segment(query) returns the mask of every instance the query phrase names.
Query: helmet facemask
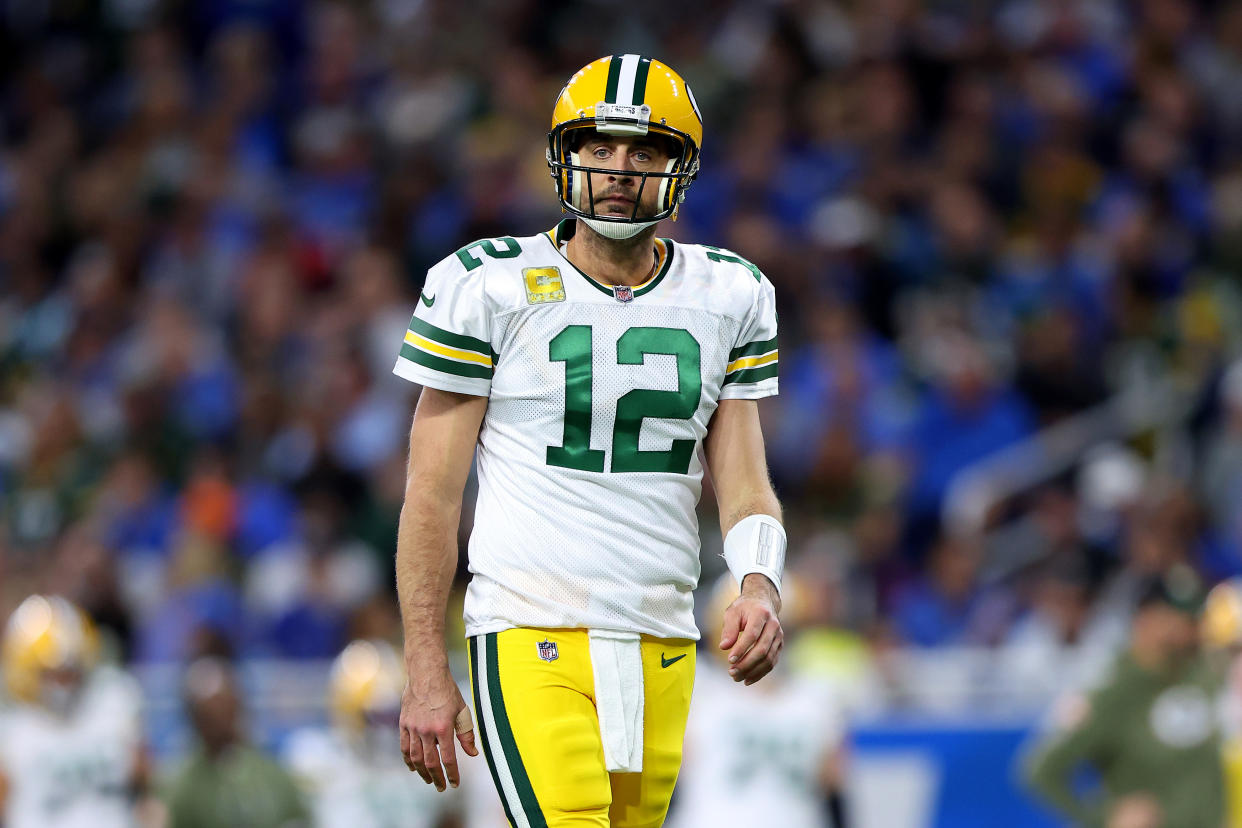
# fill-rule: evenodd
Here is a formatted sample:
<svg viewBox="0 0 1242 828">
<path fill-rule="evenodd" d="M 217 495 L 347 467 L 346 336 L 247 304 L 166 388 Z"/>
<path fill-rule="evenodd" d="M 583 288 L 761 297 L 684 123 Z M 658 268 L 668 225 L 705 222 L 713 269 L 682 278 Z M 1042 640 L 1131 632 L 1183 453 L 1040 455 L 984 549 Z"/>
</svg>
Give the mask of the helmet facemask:
<svg viewBox="0 0 1242 828">
<path fill-rule="evenodd" d="M 602 118 L 584 118 L 557 125 L 549 134 L 547 159 L 563 210 L 578 216 L 601 235 L 616 239 L 629 238 L 665 218 L 674 218 L 689 186 L 697 174 L 699 162 L 697 148 L 688 135 L 667 127 L 647 124 L 645 117 L 647 108 L 625 107 L 641 112 L 640 116 L 622 121 Z M 664 171 L 619 170 L 588 166 L 582 163 L 577 150 L 592 132 L 620 136 L 657 136 L 670 142 L 669 161 Z M 596 212 L 592 174 L 638 178 L 634 207 L 629 216 L 606 215 Z M 649 187 L 658 187 L 656 211 L 653 215 L 640 215 L 644 196 Z M 599 109 L 609 106 L 601 103 Z"/>
</svg>

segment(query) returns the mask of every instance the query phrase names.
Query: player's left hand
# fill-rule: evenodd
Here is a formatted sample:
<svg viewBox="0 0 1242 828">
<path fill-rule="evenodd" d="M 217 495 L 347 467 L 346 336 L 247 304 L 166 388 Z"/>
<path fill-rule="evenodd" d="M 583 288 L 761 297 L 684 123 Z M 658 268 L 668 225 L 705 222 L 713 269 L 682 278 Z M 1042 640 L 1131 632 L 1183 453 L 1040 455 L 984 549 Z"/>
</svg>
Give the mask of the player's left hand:
<svg viewBox="0 0 1242 828">
<path fill-rule="evenodd" d="M 748 686 L 760 680 L 776 666 L 783 643 L 783 631 L 778 618 L 780 599 L 774 584 L 763 575 L 752 573 L 744 579 L 741 594 L 725 611 L 719 648 L 727 651 L 730 664 L 729 674 L 734 681 L 741 681 Z"/>
</svg>

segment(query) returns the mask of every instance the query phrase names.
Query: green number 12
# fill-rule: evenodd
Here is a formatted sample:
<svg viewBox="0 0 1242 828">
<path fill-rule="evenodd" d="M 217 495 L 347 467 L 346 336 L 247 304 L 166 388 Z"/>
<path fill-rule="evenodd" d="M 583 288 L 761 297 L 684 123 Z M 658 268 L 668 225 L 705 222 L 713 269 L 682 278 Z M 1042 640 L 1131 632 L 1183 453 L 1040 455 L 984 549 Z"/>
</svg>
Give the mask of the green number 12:
<svg viewBox="0 0 1242 828">
<path fill-rule="evenodd" d="M 617 341 L 617 364 L 644 364 L 646 354 L 666 354 L 676 357 L 678 391 L 633 389 L 618 399 L 612 442 L 611 472 L 652 472 L 687 473 L 695 444 L 695 439 L 674 439 L 669 450 L 639 450 L 639 436 L 643 418 L 689 419 L 694 416 L 702 396 L 700 345 L 687 330 L 659 327 L 635 327 L 627 330 Z M 605 451 L 590 448 L 592 405 L 592 327 L 587 325 L 573 325 L 566 328 L 549 342 L 550 361 L 566 363 L 566 407 L 562 446 L 547 446 L 546 461 L 548 465 L 598 472 L 604 471 Z"/>
</svg>

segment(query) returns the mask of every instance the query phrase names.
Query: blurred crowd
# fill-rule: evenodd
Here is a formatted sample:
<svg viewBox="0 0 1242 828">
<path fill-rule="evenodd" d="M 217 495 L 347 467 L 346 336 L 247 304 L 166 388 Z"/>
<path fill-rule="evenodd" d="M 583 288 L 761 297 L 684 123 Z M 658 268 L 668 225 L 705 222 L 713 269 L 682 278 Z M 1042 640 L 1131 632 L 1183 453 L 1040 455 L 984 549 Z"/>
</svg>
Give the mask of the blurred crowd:
<svg viewBox="0 0 1242 828">
<path fill-rule="evenodd" d="M 1209 582 L 1242 572 L 1242 307 L 1242 5 L 1225 2 L 1086 0 L 656 3 L 404 0 L 346 3 L 281 0 L 52 0 L 5 5 L 0 41 L 0 612 L 35 590 L 66 595 L 88 610 L 130 663 L 183 662 L 198 656 L 330 658 L 352 639 L 394 636 L 392 563 L 414 389 L 389 373 L 427 266 L 475 238 L 539 233 L 560 218 L 543 155 L 552 101 L 570 71 L 599 56 L 625 50 L 657 55 L 689 79 L 706 118 L 702 171 L 668 236 L 727 247 L 756 262 L 777 286 L 783 355 L 780 397 L 764 409 L 771 467 L 790 525 L 791 567 L 805 578 L 808 598 L 793 621 L 816 633 L 795 657 L 851 665 L 898 647 L 994 646 L 1018 674 L 1049 682 L 1071 648 L 1086 674 L 1123 641 L 1141 579 L 1184 563 Z M 949 485 L 972 464 L 1134 389 L 1159 386 L 1188 400 L 1183 417 L 1085 453 L 1081 462 L 998 501 L 970 532 L 943 520 Z"/>
</svg>

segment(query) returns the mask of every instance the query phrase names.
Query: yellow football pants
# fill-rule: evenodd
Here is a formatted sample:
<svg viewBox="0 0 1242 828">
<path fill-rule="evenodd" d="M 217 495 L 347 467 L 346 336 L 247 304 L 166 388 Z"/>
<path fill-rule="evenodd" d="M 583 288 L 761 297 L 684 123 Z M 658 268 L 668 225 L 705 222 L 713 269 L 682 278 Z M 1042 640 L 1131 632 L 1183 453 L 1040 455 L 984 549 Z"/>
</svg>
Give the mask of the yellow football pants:
<svg viewBox="0 0 1242 828">
<path fill-rule="evenodd" d="M 643 637 L 641 643 L 644 685 L 643 772 L 610 774 L 606 769 L 595 703 L 594 679 L 586 630 L 519 628 L 469 639 L 471 679 L 477 731 L 508 820 L 514 828 L 656 828 L 663 824 L 681 763 L 685 727 L 694 679 L 695 653 L 693 640 Z"/>
</svg>

